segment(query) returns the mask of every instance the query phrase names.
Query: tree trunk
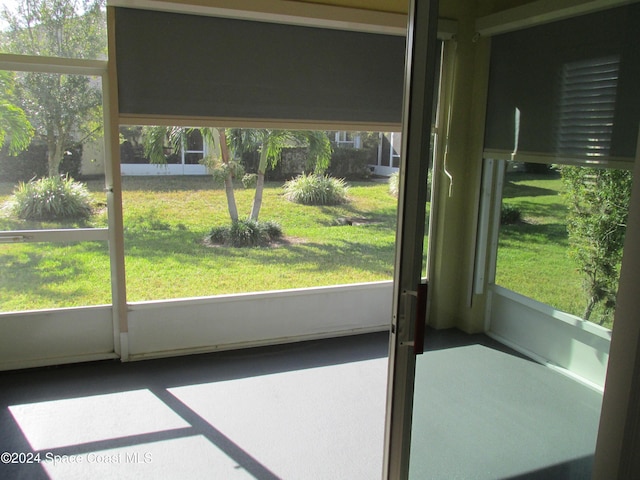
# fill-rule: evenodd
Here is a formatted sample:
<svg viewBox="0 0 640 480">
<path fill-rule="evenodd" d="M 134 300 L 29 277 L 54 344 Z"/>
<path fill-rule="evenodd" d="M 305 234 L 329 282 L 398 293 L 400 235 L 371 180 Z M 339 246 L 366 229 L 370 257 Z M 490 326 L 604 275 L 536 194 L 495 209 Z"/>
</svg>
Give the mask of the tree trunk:
<svg viewBox="0 0 640 480">
<path fill-rule="evenodd" d="M 59 176 L 59 165 L 60 165 L 63 153 L 63 148 L 61 142 L 56 140 L 53 135 L 49 135 L 47 139 L 47 150 L 48 172 L 49 177 Z"/>
<path fill-rule="evenodd" d="M 266 142 L 263 142 L 258 169 L 257 178 L 256 189 L 252 206 L 250 218 L 255 221 L 258 221 L 259 214 L 262 202 L 264 185 L 264 179 L 267 166 L 267 147 Z"/>
<path fill-rule="evenodd" d="M 229 173 L 224 181 L 229 214 L 232 222 L 238 222 L 238 213 L 234 193 L 232 173 Z M 229 162 L 229 154 L 226 137 L 225 129 L 219 129 L 220 147 L 222 159 L 223 163 L 228 164 Z"/>
<path fill-rule="evenodd" d="M 258 221 L 259 214 L 262 202 L 264 183 L 264 172 L 258 172 L 255 195 L 253 201 L 252 208 L 250 218 L 255 221 Z"/>
<path fill-rule="evenodd" d="M 588 321 L 590 317 L 597 302 L 597 300 L 592 295 L 589 300 L 584 313 L 583 315 L 583 319 L 587 321 Z"/>
</svg>

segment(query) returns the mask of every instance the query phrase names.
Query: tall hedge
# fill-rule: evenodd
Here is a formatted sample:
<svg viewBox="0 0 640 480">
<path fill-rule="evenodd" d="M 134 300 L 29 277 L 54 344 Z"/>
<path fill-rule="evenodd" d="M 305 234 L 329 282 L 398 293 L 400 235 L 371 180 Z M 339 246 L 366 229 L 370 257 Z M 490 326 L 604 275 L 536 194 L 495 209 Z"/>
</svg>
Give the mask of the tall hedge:
<svg viewBox="0 0 640 480">
<path fill-rule="evenodd" d="M 35 178 L 41 178 L 47 176 L 48 171 L 47 160 L 47 145 L 42 141 L 34 140 L 28 148 L 28 149 L 15 156 L 9 155 L 7 149 L 3 148 L 0 152 L 0 181 L 7 182 L 26 182 Z M 60 165 L 59 170 L 60 174 L 67 174 L 73 178 L 80 178 L 81 174 L 82 149 L 82 144 L 69 145 L 65 150 L 67 153 Z"/>
</svg>

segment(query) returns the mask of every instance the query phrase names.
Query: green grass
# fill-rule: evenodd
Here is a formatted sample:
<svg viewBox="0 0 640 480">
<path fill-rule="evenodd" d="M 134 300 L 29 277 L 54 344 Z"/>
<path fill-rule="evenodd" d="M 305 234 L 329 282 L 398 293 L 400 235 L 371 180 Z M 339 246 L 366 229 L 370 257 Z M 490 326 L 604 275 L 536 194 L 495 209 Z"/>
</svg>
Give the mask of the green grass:
<svg viewBox="0 0 640 480">
<path fill-rule="evenodd" d="M 587 301 L 582 288 L 582 277 L 578 271 L 576 262 L 568 254 L 569 249 L 566 222 L 567 209 L 562 193 L 562 181 L 559 174 L 541 175 L 516 173 L 507 175 L 504 188 L 503 203 L 519 208 L 522 214 L 522 222 L 511 225 L 503 225 L 500 230 L 496 276 L 497 284 L 549 305 L 559 310 L 582 317 Z M 598 311 L 593 319 L 597 319 Z"/>
<path fill-rule="evenodd" d="M 387 184 L 373 182 L 351 183 L 350 203 L 333 207 L 318 207 L 293 204 L 284 198 L 281 182 L 266 184 L 260 219 L 276 221 L 281 225 L 288 242 L 281 246 L 243 249 L 206 246 L 202 240 L 212 227 L 229 223 L 224 190 L 215 186 L 210 177 L 124 177 L 123 182 L 123 202 L 128 300 L 136 301 L 306 287 L 390 279 L 393 272 L 396 212 L 396 200 L 387 193 Z M 1 247 L 0 311 L 110 303 L 108 258 L 105 245 L 99 255 L 95 246 L 85 243 L 76 245 L 44 244 L 20 244 Z M 0 217 L 0 229 L 59 228 L 59 224 L 18 221 Z M 249 215 L 253 191 L 236 188 L 237 205 L 241 216 Z M 336 226 L 336 219 L 346 217 L 368 220 L 357 225 Z M 101 182 L 90 182 L 89 187 L 98 201 L 104 201 Z M 0 202 L 5 201 L 13 187 L 2 183 L 0 187 Z M 94 226 L 106 226 L 106 217 L 102 214 L 92 221 Z M 57 259 L 58 263 L 45 263 L 45 259 Z M 67 222 L 66 227 L 81 226 Z M 92 283 L 101 287 L 92 289 Z"/>
<path fill-rule="evenodd" d="M 139 301 L 342 284 L 391 279 L 393 271 L 397 200 L 389 194 L 387 183 L 350 182 L 349 203 L 336 206 L 310 206 L 292 203 L 285 199 L 281 183 L 267 183 L 260 219 L 279 222 L 288 242 L 278 247 L 238 248 L 206 246 L 203 240 L 212 227 L 229 224 L 224 190 L 207 177 L 124 177 L 123 185 L 127 291 L 129 301 Z M 581 315 L 585 306 L 580 276 L 567 252 L 566 213 L 559 176 L 508 175 L 504 191 L 504 202 L 518 207 L 522 213 L 522 222 L 501 227 L 496 283 L 564 311 Z M 87 242 L 80 244 L 30 244 L 0 245 L 0 311 L 20 310 L 111 303 L 107 245 Z M 0 215 L 0 229 L 60 228 L 56 223 L 17 221 Z M 254 192 L 239 185 L 235 192 L 240 216 L 248 216 Z M 96 201 L 104 203 L 103 183 L 94 181 L 87 184 Z M 89 226 L 106 226 L 106 214 L 102 211 L 89 222 Z M 0 184 L 0 202 L 6 201 L 14 185 Z M 87 226 L 67 221 L 65 227 Z"/>
<path fill-rule="evenodd" d="M 242 249 L 206 246 L 201 242 L 212 226 L 228 224 L 224 191 L 214 187 L 203 178 L 192 179 L 191 191 L 185 191 L 166 185 L 161 186 L 162 179 L 143 179 L 126 178 L 124 188 L 125 235 L 128 294 L 132 301 L 306 287 L 388 279 L 392 277 L 395 234 L 395 200 L 386 194 L 384 184 L 370 183 L 352 184 L 350 204 L 334 207 L 314 207 L 289 203 L 283 196 L 282 183 L 270 183 L 266 185 L 260 219 L 279 222 L 289 243 L 276 248 L 258 248 Z M 236 189 L 236 198 L 240 215 L 245 217 L 250 211 L 253 191 Z M 334 226 L 336 218 L 345 216 L 366 218 L 376 222 L 357 226 Z"/>
</svg>

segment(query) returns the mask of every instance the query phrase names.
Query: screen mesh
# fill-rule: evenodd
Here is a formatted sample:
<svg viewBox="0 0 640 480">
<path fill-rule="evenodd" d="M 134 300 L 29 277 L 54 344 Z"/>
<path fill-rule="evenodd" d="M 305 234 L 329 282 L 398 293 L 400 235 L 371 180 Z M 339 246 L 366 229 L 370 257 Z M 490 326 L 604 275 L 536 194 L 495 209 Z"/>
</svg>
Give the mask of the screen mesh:
<svg viewBox="0 0 640 480">
<path fill-rule="evenodd" d="M 328 122 L 390 123 L 401 124 L 404 77 L 405 37 L 306 27 L 123 8 L 116 8 L 115 29 L 120 113 L 124 114 L 198 116 L 204 117 L 297 120 Z"/>
<path fill-rule="evenodd" d="M 557 156 L 570 155 L 587 159 L 615 157 L 634 158 L 640 118 L 640 41 L 640 3 L 496 36 L 492 40 L 492 55 L 484 149 L 552 154 Z"/>
</svg>

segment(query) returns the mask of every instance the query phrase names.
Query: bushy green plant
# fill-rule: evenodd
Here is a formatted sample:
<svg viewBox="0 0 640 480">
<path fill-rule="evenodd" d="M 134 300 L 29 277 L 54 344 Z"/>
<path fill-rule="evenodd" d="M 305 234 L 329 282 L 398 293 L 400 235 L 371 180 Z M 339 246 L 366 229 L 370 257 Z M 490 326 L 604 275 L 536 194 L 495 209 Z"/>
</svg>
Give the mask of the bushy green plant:
<svg viewBox="0 0 640 480">
<path fill-rule="evenodd" d="M 281 238 L 283 236 L 281 227 L 278 223 L 270 221 L 262 222 L 252 220 L 248 218 L 233 222 L 229 225 L 214 227 L 209 234 L 207 238 L 211 243 L 235 247 L 249 247 L 264 246 Z"/>
<path fill-rule="evenodd" d="M 571 255 L 577 262 L 579 271 L 583 274 L 583 287 L 587 297 L 587 303 L 583 316 L 584 320 L 589 320 L 597 304 L 603 305 L 604 312 L 598 323 L 603 324 L 610 321 L 615 310 L 617 290 L 626 229 L 632 179 L 630 170 L 603 169 L 568 166 L 562 166 L 561 171 L 563 183 L 566 190 L 565 196 L 568 202 L 567 228 Z"/>
<path fill-rule="evenodd" d="M 519 208 L 513 205 L 509 204 L 503 204 L 501 208 L 501 212 L 500 223 L 502 225 L 506 225 L 518 223 L 521 219 L 521 212 Z"/>
<path fill-rule="evenodd" d="M 215 183 L 223 184 L 230 174 L 232 179 L 238 178 L 242 178 L 245 172 L 243 166 L 239 163 L 235 161 L 231 161 L 227 163 L 222 162 L 220 159 L 212 157 L 208 157 L 202 160 L 202 164 L 206 165 L 210 170 Z"/>
<path fill-rule="evenodd" d="M 15 190 L 8 206 L 11 213 L 15 216 L 22 219 L 39 221 L 44 220 L 88 219 L 92 213 L 92 200 L 88 190 L 84 184 L 74 181 L 71 177 L 65 176 L 48 177 L 28 182 L 21 182 Z"/>
<path fill-rule="evenodd" d="M 284 184 L 285 196 L 288 200 L 297 203 L 308 205 L 336 205 L 344 203 L 348 200 L 347 196 L 348 188 L 344 180 L 328 176 L 313 174 L 302 174 Z"/>
<path fill-rule="evenodd" d="M 369 165 L 377 163 L 377 144 L 375 149 L 367 148 L 349 148 L 345 147 L 333 148 L 330 165 L 326 173 L 339 178 L 347 178 L 352 180 L 369 178 L 371 174 Z"/>
<path fill-rule="evenodd" d="M 242 179 L 243 186 L 248 189 L 251 188 L 255 188 L 257 184 L 257 174 L 253 173 L 248 173 L 243 176 Z"/>
<path fill-rule="evenodd" d="M 35 178 L 41 178 L 47 176 L 48 172 L 47 161 L 47 147 L 46 143 L 38 139 L 33 141 L 25 151 L 21 152 L 15 156 L 10 155 L 6 147 L 0 151 L 0 177 L 2 181 L 17 182 L 27 182 Z M 83 150 L 83 144 L 67 144 L 65 147 L 65 154 L 59 166 L 59 173 L 63 175 L 68 175 L 74 178 L 78 178 L 81 174 L 81 166 Z"/>
</svg>

